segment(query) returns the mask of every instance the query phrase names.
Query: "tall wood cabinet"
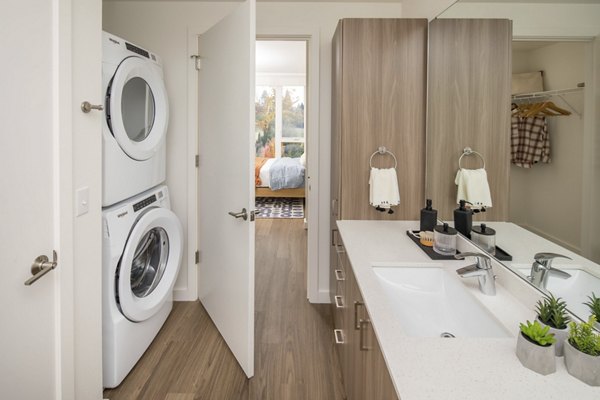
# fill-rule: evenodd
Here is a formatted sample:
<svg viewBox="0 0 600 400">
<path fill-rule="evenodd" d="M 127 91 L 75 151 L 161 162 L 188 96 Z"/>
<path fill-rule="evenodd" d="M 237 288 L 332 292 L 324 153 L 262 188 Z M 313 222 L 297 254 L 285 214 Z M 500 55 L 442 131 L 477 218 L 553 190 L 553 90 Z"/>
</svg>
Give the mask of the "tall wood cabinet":
<svg viewBox="0 0 600 400">
<path fill-rule="evenodd" d="M 338 24 L 332 43 L 332 122 L 331 185 L 331 258 L 330 292 L 333 306 L 337 345 L 348 400 L 377 399 L 393 399 L 397 397 L 351 269 L 337 233 L 336 221 L 343 219 L 398 220 L 417 219 L 424 204 L 425 178 L 425 138 L 427 59 L 427 19 L 342 19 Z M 370 156 L 381 146 L 385 146 L 397 159 L 397 173 L 401 201 L 392 214 L 379 212 L 369 205 L 369 190 Z M 381 168 L 394 166 L 394 160 L 389 155 L 373 157 L 373 166 Z"/>
<path fill-rule="evenodd" d="M 335 219 L 391 219 L 404 220 L 417 218 L 424 202 L 425 166 L 425 145 L 427 30 L 427 19 L 344 19 L 339 22 L 333 39 L 332 94 L 332 138 L 331 183 L 332 215 Z M 379 212 L 369 205 L 369 158 L 380 146 L 384 146 L 396 156 L 398 164 L 397 171 L 401 202 L 393 214 Z M 389 155 L 373 157 L 374 167 L 392 167 L 395 163 Z"/>
<path fill-rule="evenodd" d="M 510 101 L 512 62 L 512 21 L 505 19 L 437 19 L 431 22 L 429 29 L 429 78 L 427 150 L 427 197 L 432 199 L 441 219 L 452 220 L 456 202 L 457 188 L 454 181 L 458 168 L 458 160 L 465 147 L 470 147 L 483 155 L 491 192 L 493 207 L 477 216 L 477 220 L 505 221 L 508 217 L 510 154 Z M 477 156 L 465 156 L 460 164 L 467 168 L 481 168 L 482 162 Z"/>
</svg>

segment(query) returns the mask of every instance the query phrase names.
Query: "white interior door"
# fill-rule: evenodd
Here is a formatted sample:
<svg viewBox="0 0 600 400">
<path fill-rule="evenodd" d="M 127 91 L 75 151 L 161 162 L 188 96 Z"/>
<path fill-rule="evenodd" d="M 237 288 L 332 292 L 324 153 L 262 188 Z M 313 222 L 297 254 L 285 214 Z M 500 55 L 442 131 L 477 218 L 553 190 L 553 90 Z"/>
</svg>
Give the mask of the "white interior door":
<svg viewBox="0 0 600 400">
<path fill-rule="evenodd" d="M 201 69 L 199 73 L 199 152 L 200 156 L 199 179 L 199 247 L 201 254 L 198 278 L 199 298 L 248 377 L 252 377 L 254 372 L 254 224 L 249 214 L 254 207 L 254 181 L 253 176 L 254 150 L 255 0 L 246 0 L 229 15 L 199 38 L 199 54 L 201 58 Z M 241 212 L 244 208 L 249 216 L 247 220 L 232 217 L 228 212 Z"/>
<path fill-rule="evenodd" d="M 3 127 L 0 136 L 0 159 L 2 195 L 0 211 L 0 264 L 3 268 L 0 283 L 1 302 L 0 379 L 3 399 L 59 399 L 60 384 L 57 363 L 59 350 L 57 298 L 60 286 L 56 271 L 52 271 L 30 286 L 25 286 L 24 282 L 31 277 L 30 266 L 38 255 L 52 256 L 52 251 L 57 248 L 54 217 L 55 203 L 56 154 L 55 141 L 57 133 L 53 125 L 56 100 L 53 93 L 53 72 L 50 66 L 53 59 L 53 2 L 39 0 L 26 2 L 12 1 L 5 3 L 0 18 L 0 43 L 5 61 L 0 67 L 3 82 L 0 112 Z"/>
</svg>

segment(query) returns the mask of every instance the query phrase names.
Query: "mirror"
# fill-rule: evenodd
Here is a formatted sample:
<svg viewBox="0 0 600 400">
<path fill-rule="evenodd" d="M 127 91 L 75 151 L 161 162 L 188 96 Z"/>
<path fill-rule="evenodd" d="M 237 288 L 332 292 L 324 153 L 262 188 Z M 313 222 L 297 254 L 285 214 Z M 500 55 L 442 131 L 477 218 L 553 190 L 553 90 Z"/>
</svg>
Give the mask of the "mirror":
<svg viewBox="0 0 600 400">
<path fill-rule="evenodd" d="M 505 18 L 513 21 L 512 74 L 533 73 L 526 89 L 512 88 L 518 96 L 511 95 L 514 111 L 521 115 L 521 119 L 511 116 L 510 135 L 511 150 L 506 204 L 493 205 L 507 208 L 506 218 L 495 218 L 488 213 L 473 214 L 473 226 L 479 226 L 484 220 L 487 227 L 495 230 L 496 246 L 511 257 L 496 256 L 506 266 L 544 291 L 566 300 L 569 310 L 582 319 L 587 319 L 591 312 L 585 304 L 592 293 L 600 298 L 600 240 L 594 228 L 600 225 L 600 151 L 599 102 L 595 99 L 599 96 L 600 65 L 592 63 L 600 56 L 600 0 L 560 1 L 547 2 L 460 0 L 436 18 Z M 428 178 L 436 164 L 430 159 L 444 157 L 443 150 L 435 147 L 428 130 L 427 151 Z M 568 257 L 540 256 L 533 271 L 534 256 L 539 253 L 552 253 Z M 541 127 L 523 126 L 539 117 Z M 436 192 L 430 188 L 437 183 L 427 180 L 428 196 Z M 552 102 L 556 109 L 544 111 L 545 102 Z M 455 172 L 460 154 L 446 154 L 455 161 Z M 445 211 L 441 216 L 448 220 L 452 220 L 452 212 Z M 430 97 L 428 101 L 429 113 L 436 104 Z M 534 148 L 523 146 L 526 139 L 535 144 Z M 495 156 L 490 152 L 482 156 L 487 160 Z M 545 130 L 548 140 L 540 138 Z M 440 201 L 433 197 L 434 208 Z M 538 104 L 539 110 L 533 110 L 533 104 Z M 550 144 L 549 155 L 544 154 Z"/>
</svg>

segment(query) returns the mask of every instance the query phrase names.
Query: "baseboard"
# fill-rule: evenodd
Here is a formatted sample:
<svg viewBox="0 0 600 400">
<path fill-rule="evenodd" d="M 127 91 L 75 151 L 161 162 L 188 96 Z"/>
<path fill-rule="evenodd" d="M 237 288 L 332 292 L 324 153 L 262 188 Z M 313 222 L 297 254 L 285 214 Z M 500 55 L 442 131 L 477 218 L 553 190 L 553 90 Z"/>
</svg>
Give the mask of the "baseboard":
<svg viewBox="0 0 600 400">
<path fill-rule="evenodd" d="M 327 291 L 319 291 L 317 296 L 316 299 L 309 299 L 310 304 L 329 304 L 331 303 L 329 290 L 325 290 Z"/>
<path fill-rule="evenodd" d="M 194 293 L 190 290 L 186 288 L 175 288 L 173 291 L 173 300 L 176 301 L 193 301 L 197 300 L 197 298 Z"/>
</svg>

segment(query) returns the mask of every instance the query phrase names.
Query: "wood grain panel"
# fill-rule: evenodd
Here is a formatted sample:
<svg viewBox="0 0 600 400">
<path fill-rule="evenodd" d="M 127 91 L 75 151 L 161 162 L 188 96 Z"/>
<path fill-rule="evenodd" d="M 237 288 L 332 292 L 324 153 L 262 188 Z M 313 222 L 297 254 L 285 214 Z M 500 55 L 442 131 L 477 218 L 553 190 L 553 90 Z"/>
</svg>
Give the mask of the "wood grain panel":
<svg viewBox="0 0 600 400">
<path fill-rule="evenodd" d="M 454 182 L 458 166 L 458 160 L 464 148 L 468 146 L 482 154 L 485 158 L 493 205 L 486 213 L 477 215 L 477 220 L 487 220 L 504 221 L 508 218 L 510 150 L 510 101 L 512 24 L 510 20 L 492 19 L 437 19 L 431 22 L 429 30 L 429 79 L 427 145 L 427 173 L 426 196 L 432 198 L 439 217 L 446 220 L 452 220 L 456 202 L 456 186 Z M 482 165 L 475 155 L 463 157 L 463 167 L 476 168 Z"/>
<path fill-rule="evenodd" d="M 420 19 L 345 19 L 341 21 L 343 38 L 340 64 L 333 67 L 341 68 L 341 98 L 341 115 L 336 105 L 333 118 L 335 131 L 335 119 L 340 118 L 341 151 L 340 170 L 341 182 L 340 219 L 416 219 L 424 203 L 425 157 L 425 134 L 427 21 Z M 380 213 L 369 205 L 369 157 L 380 146 L 385 146 L 396 155 L 398 162 L 397 169 L 401 201 L 394 214 Z M 382 167 L 394 166 L 391 157 L 375 156 L 373 166 Z M 334 93 L 340 89 L 335 87 L 340 82 L 334 81 Z"/>
</svg>

